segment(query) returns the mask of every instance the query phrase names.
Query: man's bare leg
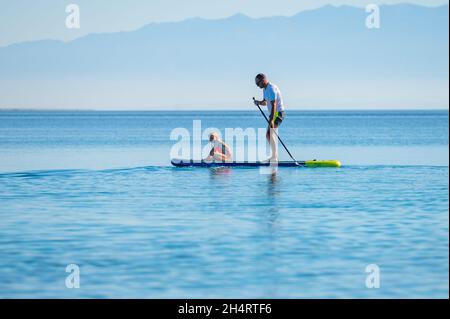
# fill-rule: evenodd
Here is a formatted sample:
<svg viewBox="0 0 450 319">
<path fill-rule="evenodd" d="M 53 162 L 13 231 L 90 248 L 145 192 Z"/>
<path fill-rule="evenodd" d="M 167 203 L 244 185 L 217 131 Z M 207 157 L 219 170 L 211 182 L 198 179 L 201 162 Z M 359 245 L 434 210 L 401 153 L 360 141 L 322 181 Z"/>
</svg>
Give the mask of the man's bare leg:
<svg viewBox="0 0 450 319">
<path fill-rule="evenodd" d="M 271 162 L 278 162 L 278 152 L 277 133 L 277 127 L 275 128 L 268 128 L 267 132 L 266 137 L 270 145 L 271 149 L 271 156 L 269 160 Z"/>
</svg>

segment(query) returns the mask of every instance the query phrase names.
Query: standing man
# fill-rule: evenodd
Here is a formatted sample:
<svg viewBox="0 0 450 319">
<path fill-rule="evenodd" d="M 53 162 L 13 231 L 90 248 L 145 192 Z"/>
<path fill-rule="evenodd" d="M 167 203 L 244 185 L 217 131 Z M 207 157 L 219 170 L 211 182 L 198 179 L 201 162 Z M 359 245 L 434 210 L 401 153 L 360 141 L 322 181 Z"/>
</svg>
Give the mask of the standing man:
<svg viewBox="0 0 450 319">
<path fill-rule="evenodd" d="M 254 103 L 258 106 L 261 105 L 265 105 L 270 113 L 269 124 L 267 129 L 266 138 L 270 144 L 272 153 L 270 159 L 271 162 L 275 161 L 276 163 L 278 160 L 278 156 L 277 129 L 282 122 L 285 115 L 283 101 L 281 93 L 278 87 L 274 84 L 270 82 L 265 74 L 260 73 L 256 76 L 255 81 L 256 85 L 263 90 L 263 100 L 259 101 L 256 99 Z"/>
</svg>

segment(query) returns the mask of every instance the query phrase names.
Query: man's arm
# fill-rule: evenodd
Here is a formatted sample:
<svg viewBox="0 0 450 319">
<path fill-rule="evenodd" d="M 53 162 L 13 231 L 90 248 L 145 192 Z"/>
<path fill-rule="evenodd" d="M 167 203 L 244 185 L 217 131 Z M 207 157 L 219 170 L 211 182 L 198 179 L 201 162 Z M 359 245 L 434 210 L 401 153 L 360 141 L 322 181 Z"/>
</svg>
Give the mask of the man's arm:
<svg viewBox="0 0 450 319">
<path fill-rule="evenodd" d="M 263 100 L 260 101 L 256 100 L 254 101 L 258 104 L 256 105 L 263 105 L 263 106 L 267 105 L 267 101 L 263 99 Z"/>
</svg>

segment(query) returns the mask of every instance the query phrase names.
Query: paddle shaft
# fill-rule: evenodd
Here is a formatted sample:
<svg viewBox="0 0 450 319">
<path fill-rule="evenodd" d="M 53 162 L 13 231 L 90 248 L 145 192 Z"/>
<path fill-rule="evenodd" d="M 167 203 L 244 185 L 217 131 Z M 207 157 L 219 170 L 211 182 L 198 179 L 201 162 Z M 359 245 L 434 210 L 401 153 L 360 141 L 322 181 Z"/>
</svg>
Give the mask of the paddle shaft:
<svg viewBox="0 0 450 319">
<path fill-rule="evenodd" d="M 273 130 L 274 134 L 275 134 L 280 142 L 281 143 L 288 154 L 295 163 L 299 165 L 298 162 L 292 155 L 284 143 L 276 132 L 274 128 Z M 261 113 L 264 117 L 269 125 L 270 127 L 270 124 L 269 120 L 266 115 L 262 110 L 259 105 L 255 103 L 260 111 Z M 256 100 L 253 96 L 253 100 L 256 101 Z"/>
</svg>

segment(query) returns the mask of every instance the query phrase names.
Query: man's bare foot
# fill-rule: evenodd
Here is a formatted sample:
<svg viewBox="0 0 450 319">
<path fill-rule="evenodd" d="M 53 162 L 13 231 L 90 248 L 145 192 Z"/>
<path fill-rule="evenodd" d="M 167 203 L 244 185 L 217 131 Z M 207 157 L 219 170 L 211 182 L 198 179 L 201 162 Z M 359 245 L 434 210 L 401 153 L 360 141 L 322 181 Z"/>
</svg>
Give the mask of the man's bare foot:
<svg viewBox="0 0 450 319">
<path fill-rule="evenodd" d="M 262 163 L 277 164 L 278 162 L 278 158 L 274 157 L 270 157 L 270 158 L 260 161 Z"/>
</svg>

